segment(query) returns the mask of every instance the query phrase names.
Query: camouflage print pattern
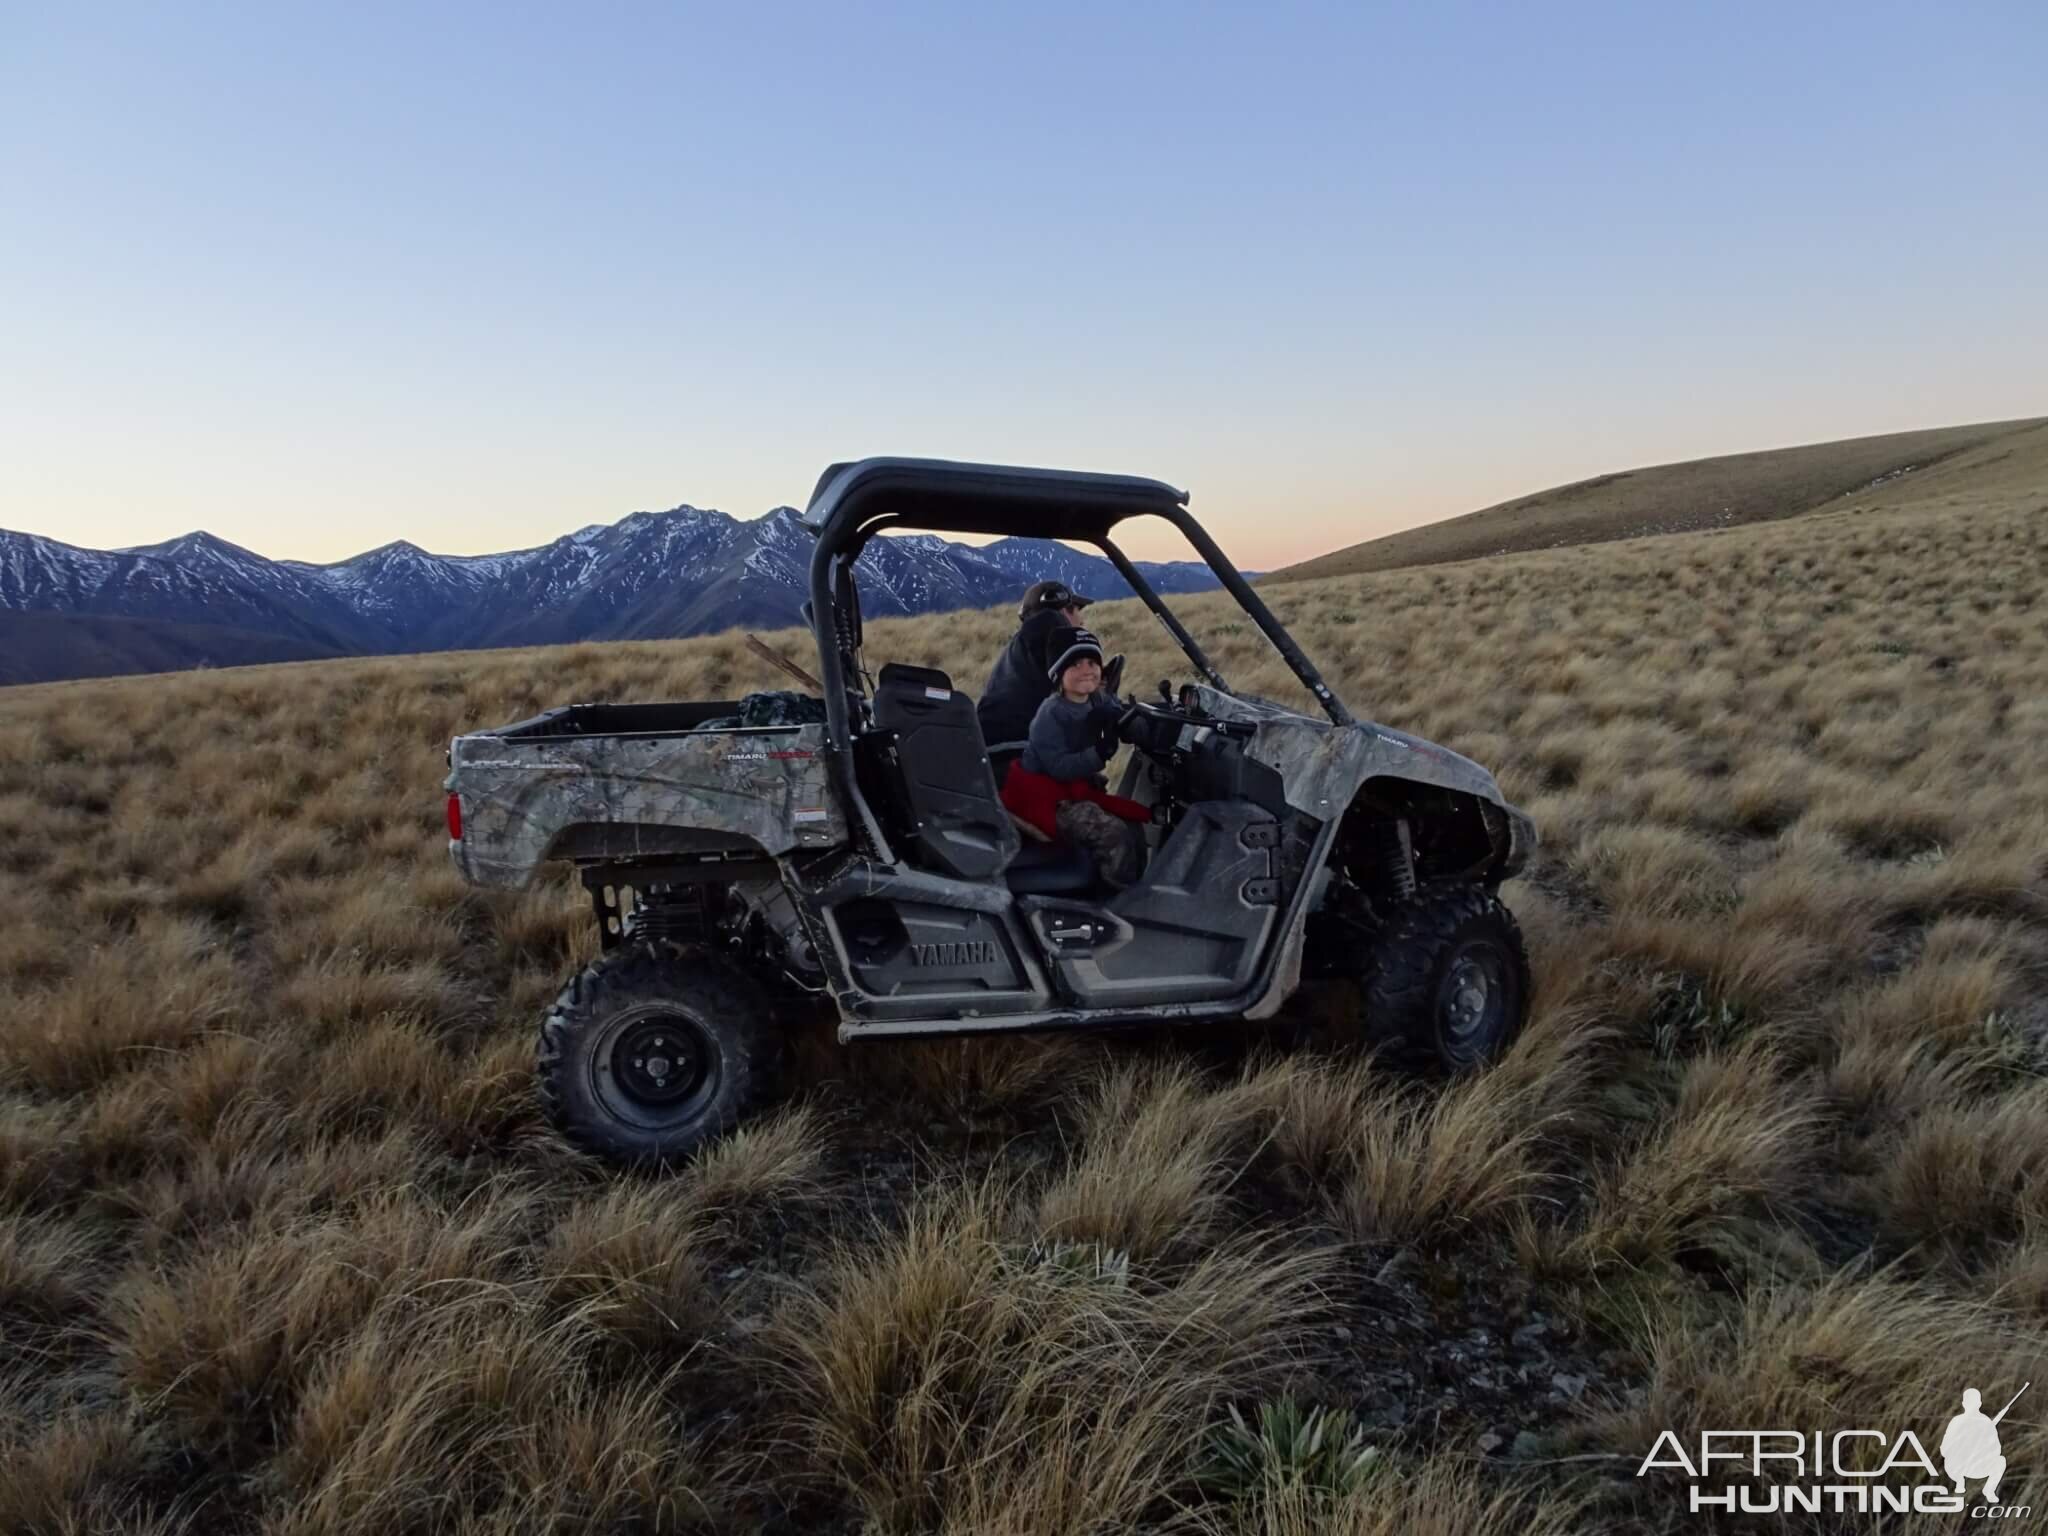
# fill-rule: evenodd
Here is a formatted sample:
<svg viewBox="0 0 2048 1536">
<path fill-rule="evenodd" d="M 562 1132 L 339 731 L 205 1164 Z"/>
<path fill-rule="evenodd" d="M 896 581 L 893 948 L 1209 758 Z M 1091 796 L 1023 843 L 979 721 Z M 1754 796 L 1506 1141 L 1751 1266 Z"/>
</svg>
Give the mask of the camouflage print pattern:
<svg viewBox="0 0 2048 1536">
<path fill-rule="evenodd" d="M 1056 811 L 1056 825 L 1063 839 L 1090 852 L 1104 880 L 1121 889 L 1137 879 L 1142 835 L 1139 828 L 1094 802 L 1077 800 L 1061 802 Z"/>
<path fill-rule="evenodd" d="M 1287 804 L 1323 821 L 1342 814 L 1368 779 L 1385 778 L 1435 786 L 1471 795 L 1497 810 L 1504 821 L 1510 850 L 1506 874 L 1521 869 L 1537 843 L 1532 820 L 1505 800 L 1494 776 L 1479 764 L 1435 743 L 1367 720 L 1343 727 L 1255 697 L 1225 693 L 1197 684 L 1199 707 L 1221 719 L 1252 722 L 1259 726 L 1246 754 L 1278 772 Z"/>
<path fill-rule="evenodd" d="M 693 729 L 699 730 L 723 730 L 823 723 L 827 717 L 823 699 L 791 690 L 774 690 L 750 693 L 741 700 L 737 714 L 707 721 Z"/>
<path fill-rule="evenodd" d="M 601 829 L 608 858 L 658 857 L 685 849 L 693 833 L 709 848 L 744 839 L 771 856 L 834 846 L 849 836 L 845 810 L 829 780 L 822 723 L 790 729 L 520 738 L 481 733 L 454 738 L 446 788 L 460 796 L 464 836 L 450 845 L 452 857 L 467 880 L 485 886 L 519 887 L 576 835 Z"/>
</svg>

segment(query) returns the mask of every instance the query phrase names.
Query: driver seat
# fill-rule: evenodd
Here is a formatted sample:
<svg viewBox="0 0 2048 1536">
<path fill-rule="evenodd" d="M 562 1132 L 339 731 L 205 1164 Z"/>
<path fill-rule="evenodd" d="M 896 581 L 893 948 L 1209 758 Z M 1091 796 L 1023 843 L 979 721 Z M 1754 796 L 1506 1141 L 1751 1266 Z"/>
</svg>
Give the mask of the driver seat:
<svg viewBox="0 0 2048 1536">
<path fill-rule="evenodd" d="M 1005 871 L 1005 879 L 1009 889 L 1017 895 L 1076 895 L 1087 891 L 1096 883 L 1098 874 L 1093 857 L 1086 849 L 1066 843 L 1044 843 L 1026 840 Z"/>
</svg>

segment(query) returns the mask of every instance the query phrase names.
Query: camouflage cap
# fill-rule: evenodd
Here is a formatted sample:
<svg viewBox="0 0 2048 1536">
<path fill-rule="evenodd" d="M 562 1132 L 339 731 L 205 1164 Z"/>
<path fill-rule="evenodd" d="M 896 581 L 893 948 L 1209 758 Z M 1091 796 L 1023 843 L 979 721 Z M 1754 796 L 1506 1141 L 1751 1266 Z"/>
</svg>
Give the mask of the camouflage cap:
<svg viewBox="0 0 2048 1536">
<path fill-rule="evenodd" d="M 1094 600 L 1075 593 L 1063 582 L 1056 580 L 1045 580 L 1033 584 L 1024 592 L 1020 605 L 1020 619 L 1028 619 L 1036 612 L 1085 607 Z"/>
</svg>

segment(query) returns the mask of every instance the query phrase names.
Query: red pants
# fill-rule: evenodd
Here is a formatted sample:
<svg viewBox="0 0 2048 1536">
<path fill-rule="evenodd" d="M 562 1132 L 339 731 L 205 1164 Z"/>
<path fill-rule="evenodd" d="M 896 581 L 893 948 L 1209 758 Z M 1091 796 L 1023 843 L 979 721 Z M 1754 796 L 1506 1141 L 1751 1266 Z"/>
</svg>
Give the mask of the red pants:
<svg viewBox="0 0 2048 1536">
<path fill-rule="evenodd" d="M 1142 823 L 1151 821 L 1150 809 L 1138 801 L 1104 792 L 1085 780 L 1056 780 L 1024 769 L 1020 760 L 1011 764 L 999 793 L 1004 806 L 1054 840 L 1061 838 L 1056 816 L 1060 803 L 1082 799 L 1099 805 L 1124 820 Z"/>
</svg>

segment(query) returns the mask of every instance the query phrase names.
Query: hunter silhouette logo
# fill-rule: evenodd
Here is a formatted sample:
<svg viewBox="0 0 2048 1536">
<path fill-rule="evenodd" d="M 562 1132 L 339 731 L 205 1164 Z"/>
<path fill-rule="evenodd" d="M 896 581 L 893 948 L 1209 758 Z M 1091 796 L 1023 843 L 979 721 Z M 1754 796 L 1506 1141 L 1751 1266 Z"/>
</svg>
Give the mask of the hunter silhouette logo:
<svg viewBox="0 0 2048 1536">
<path fill-rule="evenodd" d="M 1715 1509 L 1748 1514 L 1843 1513 L 1969 1513 L 1973 1518 L 2021 1519 L 2033 1513 L 2027 1504 L 2000 1505 L 1998 1487 L 2008 1468 L 1997 1427 L 2030 1386 L 2029 1381 L 1992 1417 L 1981 1412 L 1982 1395 L 1974 1386 L 1962 1392 L 1962 1411 L 1949 1420 L 1939 1443 L 1940 1469 L 1914 1431 L 1853 1428 L 1808 1431 L 1789 1429 L 1713 1429 L 1699 1432 L 1696 1453 L 1672 1429 L 1663 1431 L 1637 1470 L 1638 1478 L 1658 1469 L 1682 1472 L 1692 1481 L 1687 1493 L 1692 1513 Z M 1969 1505 L 1966 1484 L 1981 1479 L 1981 1504 Z"/>
<path fill-rule="evenodd" d="M 2029 1381 L 1994 1417 L 1986 1418 L 1981 1411 L 1981 1393 L 1974 1387 L 1966 1389 L 1962 1396 L 1963 1411 L 1950 1420 L 1940 1444 L 1944 1470 L 1954 1482 L 1957 1494 L 1964 1494 L 1967 1479 L 1984 1478 L 1983 1499 L 1996 1505 L 1998 1484 L 2006 1465 L 1996 1427 L 2031 1384 Z"/>
</svg>

